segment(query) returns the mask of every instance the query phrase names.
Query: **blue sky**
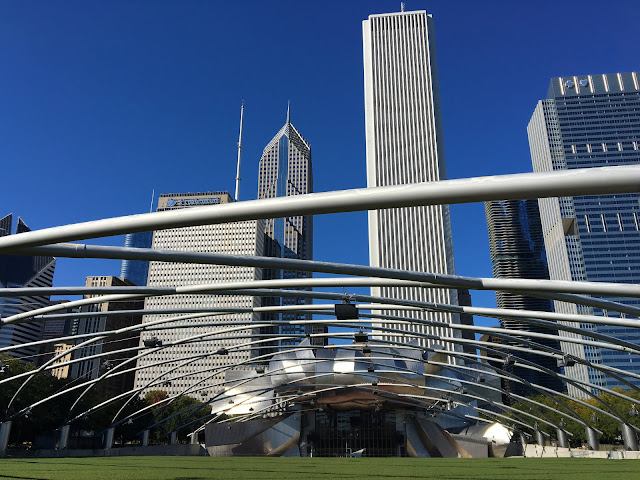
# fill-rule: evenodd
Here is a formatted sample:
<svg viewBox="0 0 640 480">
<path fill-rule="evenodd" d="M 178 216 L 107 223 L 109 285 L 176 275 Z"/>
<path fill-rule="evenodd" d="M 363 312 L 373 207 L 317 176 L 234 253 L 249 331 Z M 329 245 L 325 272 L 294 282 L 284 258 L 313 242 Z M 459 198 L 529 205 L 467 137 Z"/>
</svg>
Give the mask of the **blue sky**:
<svg viewBox="0 0 640 480">
<path fill-rule="evenodd" d="M 370 14 L 398 11 L 399 1 L 278 1 L 117 1 L 40 1 L 0 3 L 0 157 L 2 176 L 2 215 L 13 212 L 34 229 L 148 211 L 151 193 L 217 190 L 233 190 L 240 103 L 245 100 L 241 198 L 247 200 L 256 197 L 258 160 L 264 147 L 285 121 L 287 100 L 291 101 L 291 121 L 311 144 L 316 192 L 366 186 L 361 22 Z M 531 2 L 407 0 L 407 10 L 426 9 L 434 15 L 448 178 L 456 178 L 532 171 L 525 128 L 538 100 L 545 97 L 551 76 L 631 71 L 639 69 L 638 43 L 640 4 L 636 1 Z M 316 216 L 314 254 L 316 260 L 368 264 L 366 213 Z M 492 276 L 483 206 L 475 204 L 451 208 L 457 274 L 476 276 Z M 85 275 L 118 275 L 119 262 L 59 259 L 54 282 L 60 286 L 83 284 Z M 474 294 L 474 305 L 493 306 L 493 293 Z M 121 246 L 122 236 L 94 242 Z"/>
</svg>

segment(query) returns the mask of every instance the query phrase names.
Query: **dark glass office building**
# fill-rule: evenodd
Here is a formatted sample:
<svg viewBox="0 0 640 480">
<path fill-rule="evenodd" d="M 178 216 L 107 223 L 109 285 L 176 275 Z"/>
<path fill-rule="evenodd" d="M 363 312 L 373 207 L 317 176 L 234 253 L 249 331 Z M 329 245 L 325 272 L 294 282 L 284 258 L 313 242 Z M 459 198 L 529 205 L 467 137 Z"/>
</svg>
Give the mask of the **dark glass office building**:
<svg viewBox="0 0 640 480">
<path fill-rule="evenodd" d="M 537 200 L 501 200 L 484 203 L 489 235 L 491 257 L 494 277 L 503 278 L 549 279 L 541 225 Z M 513 309 L 552 312 L 553 308 L 552 302 L 547 299 L 532 297 L 510 292 L 496 291 L 497 307 L 504 309 Z M 533 383 L 560 391 L 564 389 L 563 382 L 542 372 L 515 366 L 513 373 Z M 507 318 L 500 318 L 501 327 L 510 329 L 556 335 L 556 331 L 518 320 Z M 513 352 L 516 356 L 558 373 L 556 359 L 524 352 Z M 508 382 L 504 388 L 513 393 L 524 395 L 537 393 L 516 382 Z M 558 350 L 560 346 L 558 340 L 547 340 L 524 335 L 513 335 Z M 502 343 L 523 346 L 519 341 L 508 342 L 503 338 Z"/>
<path fill-rule="evenodd" d="M 552 79 L 546 100 L 539 101 L 528 127 L 529 138 L 534 171 L 544 171 L 640 164 L 640 89 L 638 72 L 621 73 L 557 77 Z M 617 194 L 540 199 L 540 209 L 551 278 L 562 280 L 580 280 L 640 284 L 640 194 Z M 593 347 L 564 344 L 568 351 L 595 364 L 602 364 L 640 375 L 640 357 L 622 352 Z M 624 386 L 619 380 L 604 375 L 596 369 L 578 365 L 567 370 L 573 377 L 609 387 Z M 617 337 L 640 345 L 640 330 L 582 324 L 581 328 Z M 556 302 L 556 311 L 621 317 L 620 313 Z M 640 306 L 640 299 L 626 298 L 609 298 L 627 305 Z M 631 382 L 640 386 L 640 379 L 626 378 Z"/>
<path fill-rule="evenodd" d="M 55 258 L 43 256 L 0 255 L 0 288 L 51 287 L 56 263 Z M 5 347 L 37 341 L 41 339 L 43 334 L 43 322 L 27 322 L 25 323 L 11 324 L 0 327 L 0 347 Z M 49 297 L 40 296 L 36 297 L 0 297 L 0 318 L 5 318 L 49 305 Z M 28 362 L 35 362 L 39 351 L 39 347 L 25 347 L 7 352 Z M 0 236 L 5 236 L 11 234 L 12 226 L 12 213 L 0 219 Z M 15 233 L 19 234 L 30 230 L 23 220 L 19 218 Z"/>
</svg>

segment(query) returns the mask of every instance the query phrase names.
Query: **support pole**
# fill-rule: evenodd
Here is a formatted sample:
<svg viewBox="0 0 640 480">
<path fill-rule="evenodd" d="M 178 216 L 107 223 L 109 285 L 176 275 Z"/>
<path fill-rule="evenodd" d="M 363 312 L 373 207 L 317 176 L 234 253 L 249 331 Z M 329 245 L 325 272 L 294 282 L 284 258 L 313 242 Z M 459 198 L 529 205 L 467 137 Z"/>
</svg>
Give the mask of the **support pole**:
<svg viewBox="0 0 640 480">
<path fill-rule="evenodd" d="M 70 425 L 66 424 L 68 425 L 63 425 L 60 429 L 60 433 L 58 446 L 58 450 L 63 450 L 68 448 L 68 442 L 70 431 Z"/>
<path fill-rule="evenodd" d="M 528 443 L 528 441 L 526 437 L 523 433 L 520 433 L 520 442 L 523 448 L 524 449 Z"/>
<path fill-rule="evenodd" d="M 11 421 L 7 421 L 0 424 L 0 457 L 6 456 L 6 453 L 10 435 L 12 422 Z"/>
<path fill-rule="evenodd" d="M 537 443 L 542 447 L 546 446 L 545 445 L 545 441 L 544 434 L 539 429 L 535 429 L 535 434 Z"/>
<path fill-rule="evenodd" d="M 593 450 L 595 451 L 599 450 L 599 441 L 597 433 L 593 428 L 587 426 L 585 429 L 587 443 L 589 450 Z"/>
<path fill-rule="evenodd" d="M 557 434 L 558 446 L 564 448 L 569 448 L 569 444 L 567 434 L 563 429 L 559 428 L 557 430 Z"/>
<path fill-rule="evenodd" d="M 150 431 L 148 430 L 144 430 L 142 433 L 141 446 L 145 447 L 149 445 L 149 439 Z"/>
<path fill-rule="evenodd" d="M 111 449 L 113 445 L 115 428 L 111 427 L 111 428 L 107 429 L 105 433 L 105 444 L 104 448 L 107 449 Z"/>
<path fill-rule="evenodd" d="M 190 444 L 198 444 L 198 433 L 196 432 L 194 432 L 190 434 Z"/>
<path fill-rule="evenodd" d="M 622 434 L 625 450 L 630 451 L 638 451 L 638 441 L 637 436 L 634 430 L 629 424 L 623 423 L 621 426 Z"/>
<path fill-rule="evenodd" d="M 177 432 L 173 431 L 170 434 L 170 445 L 174 445 L 177 444 Z"/>
</svg>

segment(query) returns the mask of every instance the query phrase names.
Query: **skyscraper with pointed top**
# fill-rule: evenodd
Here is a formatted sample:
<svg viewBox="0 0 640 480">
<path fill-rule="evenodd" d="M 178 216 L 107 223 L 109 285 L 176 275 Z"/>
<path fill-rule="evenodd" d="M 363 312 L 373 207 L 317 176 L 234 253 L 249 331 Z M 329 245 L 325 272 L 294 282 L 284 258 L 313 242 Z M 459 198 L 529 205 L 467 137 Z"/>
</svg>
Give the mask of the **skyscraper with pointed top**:
<svg viewBox="0 0 640 480">
<path fill-rule="evenodd" d="M 259 163 L 258 192 L 258 199 L 313 193 L 313 181 L 310 145 L 291 123 L 290 110 L 288 105 L 285 124 L 265 147 Z M 294 216 L 283 218 L 265 220 L 265 255 L 276 257 L 308 260 L 313 258 L 313 216 Z M 311 276 L 311 272 L 300 272 L 283 270 L 267 270 L 262 273 L 264 279 L 285 278 L 307 278 Z M 284 335 L 293 334 L 314 333 L 298 326 L 281 326 L 279 333 Z M 285 305 L 305 304 L 310 302 L 306 299 L 283 298 L 281 302 Z M 307 319 L 308 315 L 295 313 L 281 315 L 282 320 Z M 281 344 L 296 344 L 298 340 L 283 340 Z M 280 299 L 270 299 L 271 304 L 280 304 Z"/>
</svg>

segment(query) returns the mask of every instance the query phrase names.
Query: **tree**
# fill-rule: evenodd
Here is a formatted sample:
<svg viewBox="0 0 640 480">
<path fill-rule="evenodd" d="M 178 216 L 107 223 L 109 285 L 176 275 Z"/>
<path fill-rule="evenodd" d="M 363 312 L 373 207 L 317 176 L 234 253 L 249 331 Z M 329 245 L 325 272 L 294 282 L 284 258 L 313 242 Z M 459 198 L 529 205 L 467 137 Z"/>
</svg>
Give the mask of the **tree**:
<svg viewBox="0 0 640 480">
<path fill-rule="evenodd" d="M 151 439 L 155 442 L 162 443 L 167 441 L 169 434 L 181 425 L 195 420 L 209 412 L 206 406 L 192 397 L 183 395 L 169 402 L 167 392 L 160 390 L 155 390 L 148 392 L 145 396 L 145 400 L 150 404 L 158 404 L 153 409 L 153 420 L 150 424 L 162 422 L 151 430 Z M 186 441 L 188 433 L 203 424 L 205 420 L 201 420 L 184 429 L 178 430 L 178 441 Z"/>
<path fill-rule="evenodd" d="M 636 427 L 640 427 L 640 415 L 630 415 L 633 406 L 640 405 L 640 392 L 633 390 L 626 390 L 622 388 L 614 388 L 613 391 L 633 398 L 636 402 L 624 399 L 612 393 L 602 392 L 597 397 L 582 400 L 586 405 L 577 400 L 568 400 L 558 395 L 550 397 L 540 395 L 529 397 L 529 399 L 548 406 L 548 409 L 532 407 L 528 402 L 519 402 L 513 407 L 539 417 L 541 412 L 544 418 L 557 425 L 562 419 L 567 424 L 563 427 L 570 435 L 570 442 L 572 446 L 580 445 L 586 442 L 585 426 L 580 423 L 563 416 L 562 412 L 577 418 L 581 418 L 602 432 L 599 440 L 603 443 L 616 443 L 620 441 L 621 433 L 621 420 L 614 418 L 596 412 L 588 406 L 593 406 L 610 413 L 616 415 L 615 411 L 628 422 Z M 540 429 L 555 437 L 556 433 L 553 428 L 545 424 L 539 424 Z M 536 422 L 530 417 L 524 417 L 531 422 Z M 533 434 L 530 430 L 528 433 Z"/>
</svg>

